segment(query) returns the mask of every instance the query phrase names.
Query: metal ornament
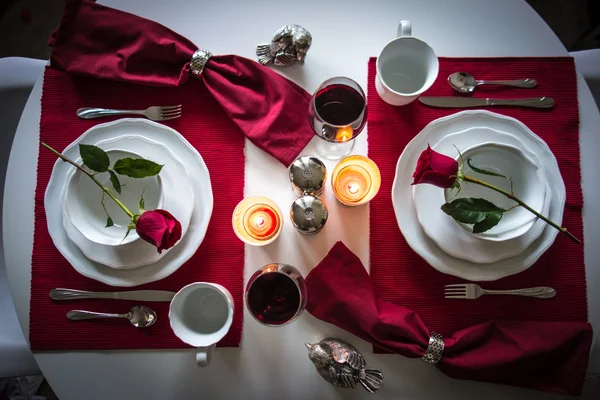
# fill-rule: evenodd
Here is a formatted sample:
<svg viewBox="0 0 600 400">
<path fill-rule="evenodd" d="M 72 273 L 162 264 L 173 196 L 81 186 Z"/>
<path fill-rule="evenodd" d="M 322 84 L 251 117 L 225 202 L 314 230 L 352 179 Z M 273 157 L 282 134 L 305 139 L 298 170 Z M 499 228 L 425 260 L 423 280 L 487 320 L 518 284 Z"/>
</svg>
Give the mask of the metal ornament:
<svg viewBox="0 0 600 400">
<path fill-rule="evenodd" d="M 306 194 L 312 194 L 319 196 L 322 194 L 327 177 L 326 165 L 316 157 L 308 156 L 301 156 L 292 163 L 289 169 L 289 178 L 295 193 L 299 196 Z"/>
<path fill-rule="evenodd" d="M 290 211 L 290 217 L 293 225 L 296 229 L 299 232 L 306 235 L 312 235 L 316 234 L 322 230 L 328 218 L 328 210 L 326 205 L 319 197 L 312 195 L 304 195 L 296 200 L 292 205 Z"/>
<path fill-rule="evenodd" d="M 190 64 L 190 71 L 194 77 L 199 78 L 209 58 L 213 56 L 213 54 L 207 50 L 199 49 L 193 55 Z"/>
<path fill-rule="evenodd" d="M 326 338 L 315 344 L 311 344 L 305 343 L 308 350 L 309 359 L 312 361 L 319 374 L 328 382 L 333 385 L 345 388 L 355 388 L 359 382 L 368 392 L 373 393 L 378 390 L 383 386 L 383 373 L 377 370 L 366 369 L 366 363 L 360 352 L 352 345 L 342 340 L 334 338 Z"/>
<path fill-rule="evenodd" d="M 312 36 L 306 29 L 298 25 L 286 25 L 278 30 L 269 44 L 261 44 L 257 46 L 256 51 L 259 63 L 263 65 L 268 65 L 272 63 L 277 66 L 281 66 L 286 67 L 298 63 L 303 64 L 307 53 L 312 43 Z"/>
<path fill-rule="evenodd" d="M 441 359 L 444 348 L 444 341 L 443 336 L 438 333 L 432 331 L 429 341 L 428 347 L 424 355 L 421 359 L 427 363 L 434 364 L 438 363 Z"/>
</svg>

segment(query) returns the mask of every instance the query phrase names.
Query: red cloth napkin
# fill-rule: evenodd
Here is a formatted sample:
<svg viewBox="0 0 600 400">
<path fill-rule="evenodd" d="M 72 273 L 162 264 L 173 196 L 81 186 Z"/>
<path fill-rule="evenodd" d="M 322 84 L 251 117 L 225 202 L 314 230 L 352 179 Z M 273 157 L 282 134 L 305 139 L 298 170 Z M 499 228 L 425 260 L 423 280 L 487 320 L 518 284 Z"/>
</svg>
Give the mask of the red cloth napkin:
<svg viewBox="0 0 600 400">
<path fill-rule="evenodd" d="M 396 170 L 397 160 L 407 144 L 428 123 L 438 118 L 456 113 L 462 110 L 427 107 L 418 101 L 402 107 L 390 106 L 382 101 L 375 90 L 375 58 L 369 62 L 368 92 L 368 129 L 369 157 L 375 161 L 381 171 L 382 181 L 381 189 L 370 205 L 370 274 L 380 299 L 407 307 L 417 312 L 430 329 L 447 336 L 457 331 L 491 319 L 503 319 L 527 321 L 587 321 L 586 280 L 582 246 L 578 246 L 564 235 L 558 234 L 556 241 L 532 267 L 521 273 L 482 285 L 490 289 L 503 289 L 550 286 L 556 289 L 558 295 L 550 300 L 524 298 L 516 296 L 485 296 L 475 301 L 443 300 L 444 285 L 460 283 L 463 279 L 439 273 L 409 247 L 398 227 L 391 200 L 391 190 Z M 544 57 L 540 58 L 440 58 L 440 70 L 438 78 L 426 95 L 439 96 L 465 96 L 454 92 L 447 82 L 448 75 L 456 71 L 469 71 L 478 79 L 506 79 L 535 78 L 539 85 L 534 89 L 524 89 L 489 86 L 479 87 L 471 97 L 526 97 L 551 96 L 557 105 L 551 110 L 524 109 L 513 107 L 494 107 L 487 110 L 517 118 L 548 143 L 557 160 L 566 186 L 566 201 L 563 223 L 576 237 L 583 239 L 582 211 L 583 205 L 579 159 L 579 122 L 576 75 L 573 60 L 569 57 Z"/>
<path fill-rule="evenodd" d="M 244 244 L 236 237 L 231 224 L 231 217 L 236 204 L 243 198 L 244 182 L 244 137 L 237 133 L 237 128 L 225 114 L 201 82 L 179 87 L 157 88 L 71 75 L 48 67 L 45 73 L 41 105 L 40 140 L 61 151 L 88 129 L 99 123 L 117 119 L 85 120 L 75 117 L 77 108 L 96 104 L 114 108 L 142 108 L 144 104 L 183 104 L 183 117 L 164 123 L 180 132 L 200 153 L 209 169 L 214 201 L 214 207 L 206 236 L 198 251 L 172 275 L 162 280 L 133 288 L 177 291 L 189 283 L 203 281 L 219 283 L 230 291 L 234 299 L 234 320 L 228 335 L 220 342 L 219 346 L 240 346 L 243 317 L 243 290 Z M 169 303 L 104 300 L 53 301 L 49 298 L 49 290 L 59 287 L 96 291 L 119 291 L 131 288 L 112 287 L 82 276 L 62 257 L 49 236 L 44 208 L 44 193 L 57 157 L 40 145 L 35 205 L 34 243 L 33 248 L 30 317 L 30 340 L 32 350 L 158 349 L 190 347 L 177 338 L 171 330 L 168 317 Z M 122 320 L 94 320 L 73 322 L 66 319 L 68 310 L 79 309 L 101 312 L 122 313 L 139 304 L 147 305 L 157 312 L 157 322 L 150 328 L 137 329 Z"/>
<path fill-rule="evenodd" d="M 52 49 L 50 60 L 51 67 L 72 73 L 113 80 L 117 80 L 153 86 L 178 86 L 190 81 L 189 66 L 192 56 L 198 47 L 187 39 L 158 23 L 86 0 L 69 0 L 66 5 L 60 27 L 48 41 Z M 311 95 L 294 83 L 274 71 L 251 60 L 236 55 L 223 55 L 210 58 L 201 76 L 206 88 L 214 97 L 226 113 L 250 141 L 286 165 L 290 165 L 314 135 L 308 123 L 308 109 Z"/>
<path fill-rule="evenodd" d="M 493 320 L 464 329 L 445 339 L 445 348 L 441 359 L 437 365 L 442 372 L 453 378 L 491 382 L 567 394 L 580 394 L 587 367 L 592 338 L 591 325 L 585 322 L 531 322 L 500 320 Z M 414 358 L 423 356 L 428 346 L 430 331 L 414 311 L 379 299 L 369 276 L 359 259 L 342 242 L 338 242 L 318 266 L 313 269 L 306 279 L 308 294 L 307 310 L 317 318 L 340 327 L 385 350 Z"/>
</svg>

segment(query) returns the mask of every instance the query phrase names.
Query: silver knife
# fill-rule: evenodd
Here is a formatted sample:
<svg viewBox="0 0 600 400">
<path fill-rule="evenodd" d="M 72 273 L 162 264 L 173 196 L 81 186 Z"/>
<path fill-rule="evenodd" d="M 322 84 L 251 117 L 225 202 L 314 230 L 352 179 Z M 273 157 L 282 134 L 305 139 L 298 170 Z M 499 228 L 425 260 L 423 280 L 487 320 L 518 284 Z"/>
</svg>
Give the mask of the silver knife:
<svg viewBox="0 0 600 400">
<path fill-rule="evenodd" d="M 553 99 L 548 97 L 513 99 L 498 99 L 484 98 L 462 97 L 455 96 L 437 97 L 422 96 L 418 99 L 422 103 L 430 106 L 446 108 L 464 108 L 490 106 L 511 106 L 537 108 L 552 108 L 555 104 Z"/>
<path fill-rule="evenodd" d="M 176 292 L 157 290 L 140 290 L 116 292 L 93 292 L 59 288 L 50 290 L 50 297 L 54 300 L 66 300 L 89 299 L 112 299 L 123 300 L 146 301 L 163 301 L 170 302 L 173 298 Z"/>
</svg>

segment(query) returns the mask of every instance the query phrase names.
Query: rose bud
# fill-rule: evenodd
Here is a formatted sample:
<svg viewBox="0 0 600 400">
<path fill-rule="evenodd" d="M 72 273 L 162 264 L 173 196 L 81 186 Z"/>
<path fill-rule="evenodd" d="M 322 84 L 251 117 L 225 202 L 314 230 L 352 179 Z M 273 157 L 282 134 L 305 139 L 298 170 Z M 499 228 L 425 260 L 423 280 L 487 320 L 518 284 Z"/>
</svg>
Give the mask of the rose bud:
<svg viewBox="0 0 600 400">
<path fill-rule="evenodd" d="M 182 230 L 180 222 L 171 214 L 165 210 L 157 209 L 156 210 L 146 211 L 138 218 L 136 225 L 136 231 L 142 239 L 156 246 L 158 253 L 170 248 L 181 238 Z"/>
<path fill-rule="evenodd" d="M 456 181 L 456 177 L 458 170 L 458 162 L 452 158 L 432 150 L 428 144 L 428 148 L 422 152 L 418 160 L 415 172 L 413 174 L 414 181 L 412 185 L 427 183 L 443 188 L 450 188 L 454 186 Z"/>
</svg>

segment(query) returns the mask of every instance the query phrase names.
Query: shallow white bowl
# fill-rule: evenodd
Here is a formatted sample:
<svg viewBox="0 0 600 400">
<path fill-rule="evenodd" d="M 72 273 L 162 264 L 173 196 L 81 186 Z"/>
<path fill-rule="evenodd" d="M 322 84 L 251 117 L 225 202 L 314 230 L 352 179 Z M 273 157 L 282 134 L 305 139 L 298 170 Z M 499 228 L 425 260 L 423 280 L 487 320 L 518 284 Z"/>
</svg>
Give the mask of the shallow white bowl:
<svg viewBox="0 0 600 400">
<path fill-rule="evenodd" d="M 469 147 L 462 152 L 465 165 L 463 169 L 464 174 L 484 181 L 510 193 L 511 185 L 509 180 L 501 177 L 487 175 L 476 172 L 468 165 L 467 160 L 471 159 L 471 164 L 478 168 L 497 173 L 512 178 L 514 194 L 538 212 L 542 211 L 546 197 L 546 178 L 544 168 L 537 163 L 516 146 L 491 142 L 486 142 Z M 500 222 L 488 231 L 476 234 L 472 233 L 472 225 L 457 223 L 472 234 L 484 240 L 501 241 L 509 240 L 522 235 L 532 227 L 538 218 L 523 207 L 517 207 L 505 213 Z M 460 191 L 449 189 L 445 190 L 446 203 L 458 198 L 483 198 L 504 209 L 509 209 L 518 203 L 491 189 L 471 182 L 464 182 Z"/>
<path fill-rule="evenodd" d="M 102 195 L 102 190 L 95 182 L 82 172 L 78 170 L 71 176 L 65 195 L 65 209 L 72 224 L 78 232 L 91 242 L 111 246 L 125 245 L 140 238 L 134 230 L 124 239 L 130 219 L 120 207 L 108 196 L 104 195 L 104 205 L 115 226 L 106 227 L 107 217 L 101 203 Z M 150 210 L 162 207 L 164 202 L 160 174 L 154 177 L 138 178 L 132 178 L 122 175 L 118 175 L 122 188 L 121 194 L 115 193 L 116 197 L 130 210 L 134 213 L 138 213 L 138 203 L 142 194 L 145 202 L 145 208 Z M 125 157 L 138 158 L 144 158 L 139 155 L 128 150 L 107 150 L 111 166 L 118 160 Z M 100 173 L 94 176 L 105 186 L 112 188 L 108 173 Z M 81 160 L 77 160 L 77 164 L 81 164 Z"/>
</svg>

